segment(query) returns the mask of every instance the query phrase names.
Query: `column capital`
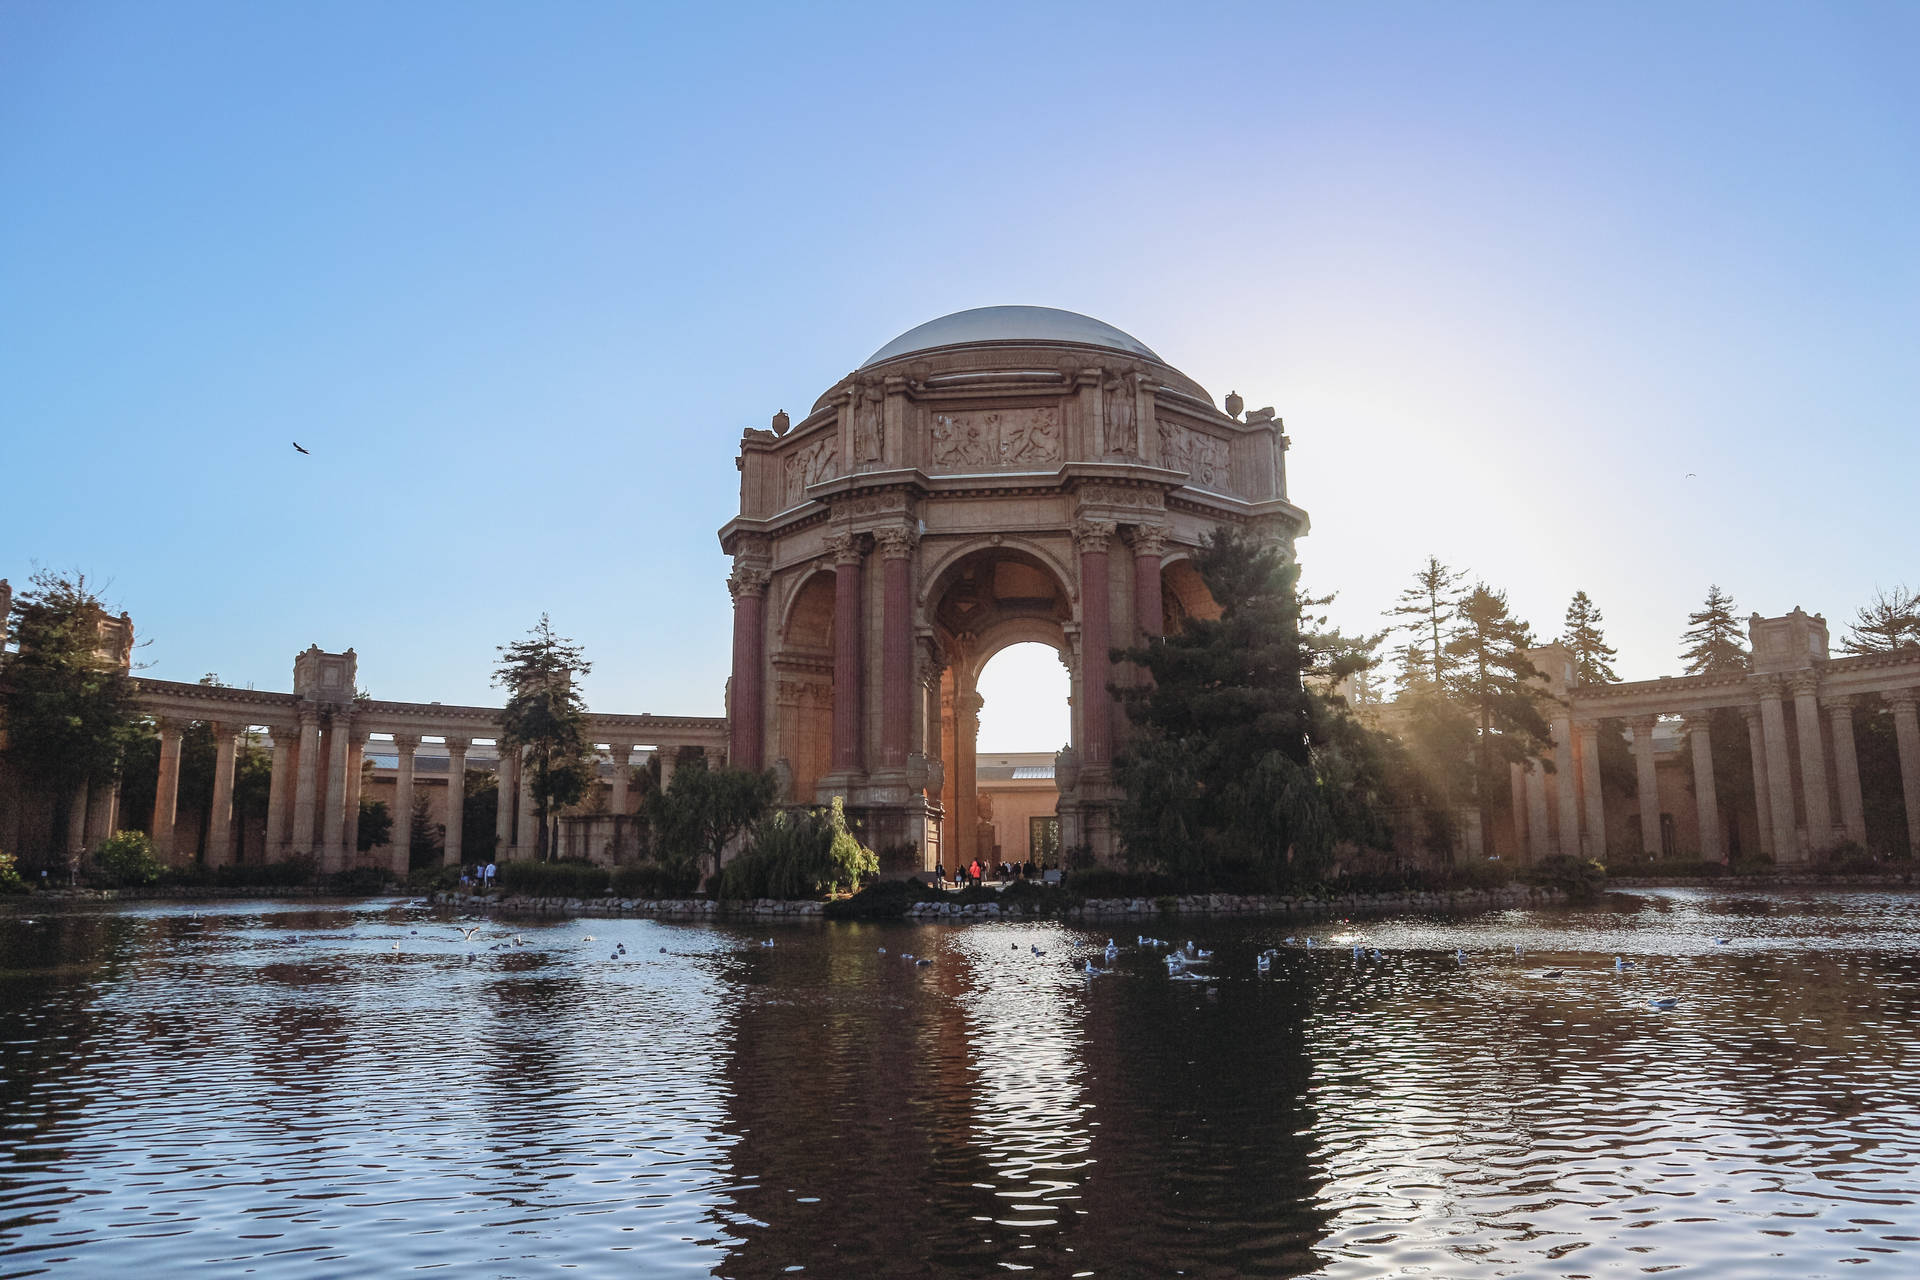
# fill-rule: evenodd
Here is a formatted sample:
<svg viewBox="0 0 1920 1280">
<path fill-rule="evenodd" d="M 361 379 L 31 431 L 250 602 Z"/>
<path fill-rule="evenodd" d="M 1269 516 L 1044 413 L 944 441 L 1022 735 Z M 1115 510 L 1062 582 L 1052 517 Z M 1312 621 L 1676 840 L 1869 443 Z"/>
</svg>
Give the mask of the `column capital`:
<svg viewBox="0 0 1920 1280">
<path fill-rule="evenodd" d="M 1817 695 L 1819 687 L 1819 678 L 1817 674 L 1810 672 L 1793 674 L 1788 680 L 1792 691 L 1796 697 L 1812 697 Z"/>
<path fill-rule="evenodd" d="M 1914 709 L 1920 705 L 1920 688 L 1905 688 L 1883 691 L 1882 696 L 1890 708 L 1896 711 Z"/>
<path fill-rule="evenodd" d="M 915 527 L 902 525 L 880 528 L 873 533 L 884 559 L 903 559 L 911 556 L 918 542 L 918 533 Z"/>
<path fill-rule="evenodd" d="M 1649 739 L 1660 718 L 1656 715 L 1646 715 L 1631 718 L 1629 724 L 1636 736 L 1647 735 Z"/>
<path fill-rule="evenodd" d="M 456 752 L 464 753 L 471 748 L 472 739 L 468 737 L 462 737 L 444 736 L 444 742 L 450 754 Z"/>
<path fill-rule="evenodd" d="M 303 730 L 308 727 L 318 725 L 321 709 L 318 703 L 303 700 L 296 708 L 296 712 L 299 724 L 299 728 Z"/>
<path fill-rule="evenodd" d="M 1858 704 L 1858 699 L 1852 695 L 1841 694 L 1827 696 L 1821 700 L 1823 706 L 1834 721 L 1839 722 L 1850 720 L 1853 711 Z"/>
<path fill-rule="evenodd" d="M 351 748 L 358 749 L 363 748 L 369 739 L 369 731 L 347 724 L 346 729 L 347 740 Z"/>
<path fill-rule="evenodd" d="M 1136 556 L 1159 556 L 1163 554 L 1171 534 L 1170 528 L 1162 524 L 1138 524 L 1132 527 L 1130 542 Z"/>
<path fill-rule="evenodd" d="M 966 691 L 957 695 L 955 699 L 955 708 L 958 715 L 970 719 L 976 719 L 984 706 L 984 698 L 976 692 Z"/>
<path fill-rule="evenodd" d="M 864 557 L 865 549 L 861 535 L 853 533 L 841 533 L 830 536 L 827 540 L 827 547 L 836 565 L 858 565 Z"/>
<path fill-rule="evenodd" d="M 395 745 L 404 752 L 411 752 L 419 747 L 421 739 L 419 734 L 396 733 L 392 735 Z"/>
<path fill-rule="evenodd" d="M 1751 727 L 1758 721 L 1761 715 L 1761 710 L 1757 704 L 1743 704 L 1737 708 L 1747 725 Z"/>
<path fill-rule="evenodd" d="M 1077 548 L 1082 553 L 1105 553 L 1117 527 L 1111 521 L 1080 519 L 1074 522 L 1073 533 Z"/>
<path fill-rule="evenodd" d="M 178 739 L 183 733 L 187 722 L 176 718 L 162 716 L 154 718 L 154 726 L 157 733 L 163 740 L 169 738 Z"/>
<path fill-rule="evenodd" d="M 728 580 L 729 590 L 736 600 L 744 597 L 765 595 L 769 587 L 771 575 L 767 568 L 737 562 Z"/>
</svg>

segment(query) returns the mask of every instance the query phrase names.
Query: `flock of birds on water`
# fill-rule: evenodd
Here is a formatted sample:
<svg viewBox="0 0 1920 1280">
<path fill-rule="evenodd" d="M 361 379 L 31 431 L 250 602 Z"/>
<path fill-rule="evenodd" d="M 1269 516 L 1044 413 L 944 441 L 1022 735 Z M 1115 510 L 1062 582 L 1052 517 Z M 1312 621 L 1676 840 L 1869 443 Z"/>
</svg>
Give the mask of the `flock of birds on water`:
<svg viewBox="0 0 1920 1280">
<path fill-rule="evenodd" d="M 1209 982 L 1215 979 L 1204 970 L 1214 957 L 1214 951 L 1201 948 L 1191 939 L 1178 948 L 1168 941 L 1143 934 L 1135 936 L 1135 949 L 1160 954 L 1170 981 Z M 1074 971 L 1089 980 L 1114 973 L 1122 954 L 1122 947 L 1110 936 L 1103 948 L 1091 954 L 1075 954 Z M 1288 949 L 1335 951 L 1310 936 L 1285 938 L 1283 946 L 1265 949 L 1255 956 L 1256 975 L 1270 976 L 1276 960 Z M 1356 966 L 1387 959 L 1382 950 L 1355 944 L 1351 948 L 1352 961 Z M 486 946 L 487 951 L 508 951 L 529 945 L 523 934 L 512 933 Z M 1676 1009 L 1682 1001 L 1677 996 L 1652 996 L 1645 1001 L 1653 1009 L 1664 1011 Z M 455 927 L 470 948 L 478 946 L 484 925 Z M 1615 954 L 1611 968 L 1620 974 L 1638 969 L 1637 962 Z M 902 951 L 897 958 L 916 967 L 932 966 L 932 959 Z M 616 943 L 607 958 L 614 963 L 631 959 L 625 943 Z M 1465 967 L 1473 958 L 1464 948 L 1454 948 L 1454 964 Z M 1046 959 L 1048 950 L 1030 942 L 1027 948 L 1035 959 Z M 1538 976 L 1549 979 L 1565 977 L 1564 968 L 1544 969 Z M 775 947 L 775 938 L 769 937 L 754 944 L 763 950 Z M 1511 949 L 1514 959 L 1525 959 L 1525 950 L 1517 944 Z M 404 953 L 402 942 L 396 938 L 389 949 L 394 954 Z M 582 944 L 594 944 L 599 940 L 590 932 L 583 935 Z M 1715 937 L 1714 946 L 1729 946 L 1729 938 Z M 890 954 L 883 945 L 876 950 L 881 957 Z M 1018 953 L 1022 944 L 1013 942 L 1010 949 Z M 666 955 L 669 949 L 662 945 L 658 953 Z M 298 934 L 291 941 L 300 942 Z"/>
</svg>

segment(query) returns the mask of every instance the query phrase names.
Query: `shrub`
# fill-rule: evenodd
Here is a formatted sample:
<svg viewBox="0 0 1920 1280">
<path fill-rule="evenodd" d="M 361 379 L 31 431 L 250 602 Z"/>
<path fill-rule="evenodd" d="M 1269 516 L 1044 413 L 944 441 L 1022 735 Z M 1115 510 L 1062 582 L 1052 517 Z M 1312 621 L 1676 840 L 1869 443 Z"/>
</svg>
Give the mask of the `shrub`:
<svg viewBox="0 0 1920 1280">
<path fill-rule="evenodd" d="M 1716 861 L 1706 861 L 1696 858 L 1682 859 L 1664 859 L 1647 862 L 1632 861 L 1607 869 L 1609 873 L 1637 878 L 1660 879 L 1688 879 L 1717 878 L 1728 874 L 1730 868 Z"/>
<path fill-rule="evenodd" d="M 0 893 L 18 894 L 28 892 L 29 886 L 19 874 L 15 857 L 5 852 L 0 852 Z"/>
<path fill-rule="evenodd" d="M 361 866 L 326 875 L 322 884 L 328 893 L 344 896 L 366 896 L 385 892 L 391 877 L 387 869 L 379 867 Z"/>
<path fill-rule="evenodd" d="M 407 877 L 407 885 L 409 889 L 420 891 L 450 890 L 457 887 L 462 869 L 458 866 L 448 866 L 436 863 L 412 868 Z"/>
<path fill-rule="evenodd" d="M 166 870 L 155 854 L 151 840 L 145 833 L 138 831 L 118 831 L 103 840 L 93 854 L 94 863 L 103 879 L 114 885 L 131 886 L 154 883 Z"/>
<path fill-rule="evenodd" d="M 303 855 L 294 855 L 282 860 L 268 863 L 237 864 L 217 868 L 217 882 L 225 885 L 256 887 L 285 887 L 309 884 L 314 878 L 317 867 L 314 857 Z"/>
<path fill-rule="evenodd" d="M 1096 866 L 1067 871 L 1061 887 L 1073 895 L 1084 898 L 1134 898 L 1157 897 L 1175 894 L 1177 887 L 1171 877 L 1159 872 L 1128 872 L 1113 868 Z"/>
<path fill-rule="evenodd" d="M 817 897 L 843 884 L 856 891 L 862 879 L 876 875 L 879 865 L 873 851 L 861 845 L 847 828 L 841 801 L 836 797 L 829 810 L 779 811 L 754 826 L 749 849 L 722 868 L 715 887 L 716 896 L 725 899 L 775 898 L 786 899 Z"/>
<path fill-rule="evenodd" d="M 1857 842 L 1847 841 L 1835 847 L 1815 862 L 1814 869 L 1823 873 L 1840 876 L 1886 874 L 1906 869 L 1875 856 Z"/>
<path fill-rule="evenodd" d="M 1526 869 L 1524 877 L 1529 883 L 1564 889 L 1571 897 L 1580 898 L 1593 896 L 1605 882 L 1608 870 L 1598 861 L 1563 855 L 1553 855 Z"/>
<path fill-rule="evenodd" d="M 495 881 L 503 891 L 533 897 L 562 897 L 585 898 L 602 896 L 609 885 L 610 876 L 606 869 L 578 860 L 544 862 L 528 861 L 505 862 L 498 865 Z"/>
<path fill-rule="evenodd" d="M 877 879 L 849 897 L 828 903 L 823 913 L 830 919 L 889 919 L 903 917 L 916 902 L 943 900 L 943 892 L 915 878 L 895 879 Z"/>
<path fill-rule="evenodd" d="M 619 867 L 612 872 L 610 883 L 615 894 L 624 898 L 655 899 L 671 899 L 691 897 L 698 888 L 699 872 L 697 866 L 645 863 Z"/>
</svg>

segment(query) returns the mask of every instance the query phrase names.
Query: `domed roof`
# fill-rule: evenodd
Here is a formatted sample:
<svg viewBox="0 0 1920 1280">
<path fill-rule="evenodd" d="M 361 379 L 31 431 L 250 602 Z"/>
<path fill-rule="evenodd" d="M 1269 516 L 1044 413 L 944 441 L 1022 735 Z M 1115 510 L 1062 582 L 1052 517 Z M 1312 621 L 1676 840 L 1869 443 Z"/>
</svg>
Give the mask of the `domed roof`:
<svg viewBox="0 0 1920 1280">
<path fill-rule="evenodd" d="M 865 368 L 915 352 L 972 343 L 1037 341 L 1069 343 L 1113 349 L 1163 363 L 1156 353 L 1132 336 L 1097 319 L 1070 311 L 1046 307 L 1013 305 L 984 307 L 956 312 L 913 327 L 878 350 L 859 367 Z"/>
</svg>

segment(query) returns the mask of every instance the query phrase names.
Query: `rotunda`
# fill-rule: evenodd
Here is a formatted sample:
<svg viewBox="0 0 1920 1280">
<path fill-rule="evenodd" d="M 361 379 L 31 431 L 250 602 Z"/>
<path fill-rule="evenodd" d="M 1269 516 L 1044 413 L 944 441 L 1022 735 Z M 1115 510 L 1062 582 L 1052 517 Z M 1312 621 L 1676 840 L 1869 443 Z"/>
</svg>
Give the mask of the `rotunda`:
<svg viewBox="0 0 1920 1280">
<path fill-rule="evenodd" d="M 1092 317 L 1046 307 L 1002 306 L 955 312 L 905 331 L 828 389 L 798 423 L 778 412 L 770 429 L 746 429 L 740 442 L 741 512 L 719 534 L 733 560 L 734 636 L 728 711 L 732 762 L 778 772 L 784 803 L 823 803 L 838 795 L 893 872 L 992 860 L 981 834 L 973 761 L 980 703 L 974 682 L 994 653 L 1025 640 L 1051 645 L 1071 675 L 1072 737 L 1055 762 L 1063 847 L 1113 856 L 1111 764 L 1126 721 L 1111 691 L 1140 677 L 1109 654 L 1214 609 L 1189 560 L 1205 534 L 1221 524 L 1248 527 L 1291 553 L 1308 520 L 1287 498 L 1283 425 L 1270 408 L 1242 414 L 1236 396 L 1222 410 L 1205 390 L 1132 335 Z"/>
</svg>

